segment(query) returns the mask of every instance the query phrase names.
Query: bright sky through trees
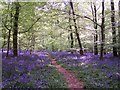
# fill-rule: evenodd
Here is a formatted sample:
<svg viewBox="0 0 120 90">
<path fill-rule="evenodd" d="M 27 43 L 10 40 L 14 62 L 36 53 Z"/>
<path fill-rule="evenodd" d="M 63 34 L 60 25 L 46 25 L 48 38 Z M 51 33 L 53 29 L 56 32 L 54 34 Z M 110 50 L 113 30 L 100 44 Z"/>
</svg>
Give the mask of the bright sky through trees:
<svg viewBox="0 0 120 90">
<path fill-rule="evenodd" d="M 20 2 L 47 2 L 45 1 L 54 2 L 61 2 L 65 1 L 66 2 L 71 1 L 69 0 L 17 0 Z M 74 2 L 83 2 L 81 3 L 85 2 L 83 3 L 90 2 L 94 2 L 92 1 L 96 2 L 94 1 L 101 2 L 103 1 L 101 0 L 72 0 Z M 115 10 L 118 10 L 118 1 L 120 0 L 113 0 L 115 3 Z M 0 1 L 11 2 L 16 1 L 14 0 L 0 0 Z M 110 0 L 105 0 L 105 3 L 109 3 L 110 5 Z"/>
</svg>

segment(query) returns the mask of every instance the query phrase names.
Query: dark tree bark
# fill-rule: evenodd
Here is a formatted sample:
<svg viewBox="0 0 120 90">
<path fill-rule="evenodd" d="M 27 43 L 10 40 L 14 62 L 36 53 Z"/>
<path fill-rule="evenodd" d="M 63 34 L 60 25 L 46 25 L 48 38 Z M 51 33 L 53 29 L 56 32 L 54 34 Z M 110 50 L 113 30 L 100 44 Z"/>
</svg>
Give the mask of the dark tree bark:
<svg viewBox="0 0 120 90">
<path fill-rule="evenodd" d="M 118 36 L 119 34 L 118 41 L 118 45 L 119 43 L 118 50 L 118 54 L 120 57 L 120 0 L 119 0 L 118 4 L 119 10 L 119 16 L 118 29 Z"/>
<path fill-rule="evenodd" d="M 73 48 L 74 42 L 73 33 L 71 31 L 70 35 L 71 39 L 71 48 Z"/>
<path fill-rule="evenodd" d="M 2 49 L 2 53 L 4 50 L 4 46 L 6 45 L 6 41 L 5 43 L 6 36 L 4 34 L 3 39 Z M 2 31 L 3 31 L 3 30 L 2 29 Z"/>
<path fill-rule="evenodd" d="M 20 7 L 19 2 L 15 2 L 15 11 L 14 20 L 13 33 L 13 52 L 14 56 L 17 56 L 18 55 L 17 46 L 17 42 L 18 28 L 18 23 L 19 13 L 19 9 Z"/>
<path fill-rule="evenodd" d="M 11 34 L 11 30 L 9 30 L 8 37 L 7 45 L 8 43 L 7 48 L 7 52 L 6 56 L 7 58 L 9 54 L 10 44 L 10 40 Z"/>
<path fill-rule="evenodd" d="M 77 26 L 76 22 L 74 9 L 72 1 L 70 0 L 70 4 L 73 16 L 74 25 L 75 29 L 75 33 L 77 37 L 78 42 L 80 50 L 80 54 L 83 55 L 83 51 L 81 41 L 79 35 Z"/>
<path fill-rule="evenodd" d="M 11 25 L 11 29 L 10 29 L 8 34 L 8 38 L 7 45 L 8 43 L 7 48 L 7 52 L 6 56 L 7 58 L 9 54 L 10 44 L 10 40 L 12 27 L 12 9 L 10 14 L 11 22 L 10 20 Z"/>
<path fill-rule="evenodd" d="M 94 54 L 97 55 L 98 55 L 98 51 L 97 42 L 98 38 L 97 31 L 97 24 L 96 25 L 97 22 L 97 14 L 96 5 L 94 5 L 95 17 L 95 21 L 96 23 L 94 23 L 94 27 L 96 31 L 94 37 L 94 44 L 95 42 L 94 49 Z"/>
<path fill-rule="evenodd" d="M 97 12 L 95 3 L 93 3 L 94 8 L 93 8 L 91 3 L 91 6 L 92 12 L 94 24 L 94 28 L 96 31 L 95 30 L 94 41 L 94 55 L 98 55 L 98 49 L 97 42 L 98 38 L 97 29 Z"/>
<path fill-rule="evenodd" d="M 71 23 L 71 17 L 70 19 L 71 11 L 70 9 L 69 12 L 69 22 L 70 34 L 70 43 L 71 43 L 70 47 L 73 48 L 74 44 L 74 39 L 72 29 L 72 27 L 70 23 Z"/>
<path fill-rule="evenodd" d="M 113 42 L 112 40 L 113 46 L 113 56 L 117 56 L 117 47 L 114 45 L 117 43 L 116 36 L 116 28 L 115 15 L 114 3 L 113 0 L 111 0 L 111 16 L 112 30 L 112 38 Z"/>
<path fill-rule="evenodd" d="M 102 2 L 102 17 L 101 30 L 101 44 L 100 55 L 100 59 L 103 59 L 104 47 L 105 40 L 105 36 L 104 31 L 105 31 L 105 27 L 104 23 L 105 21 L 104 8 L 104 0 Z"/>
</svg>

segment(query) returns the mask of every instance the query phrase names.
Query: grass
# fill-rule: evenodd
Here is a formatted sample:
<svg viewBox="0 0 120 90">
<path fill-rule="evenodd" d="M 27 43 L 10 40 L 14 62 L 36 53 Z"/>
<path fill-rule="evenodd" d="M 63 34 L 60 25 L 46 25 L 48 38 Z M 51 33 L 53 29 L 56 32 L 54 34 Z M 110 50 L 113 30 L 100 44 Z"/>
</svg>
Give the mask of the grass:
<svg viewBox="0 0 120 90">
<path fill-rule="evenodd" d="M 67 85 L 65 80 L 62 74 L 61 74 L 53 67 L 49 67 L 47 66 L 43 68 L 36 68 L 32 70 L 26 74 L 29 79 L 27 82 L 20 82 L 20 80 L 12 80 L 7 83 L 6 83 L 7 85 L 3 88 L 13 88 L 11 87 L 18 88 L 24 88 L 22 89 L 29 88 L 67 88 Z M 10 73 L 8 72 L 10 71 L 6 72 L 6 73 Z M 5 78 L 4 76 L 3 78 Z"/>
<path fill-rule="evenodd" d="M 57 62 L 60 64 L 65 68 L 74 72 L 77 78 L 85 83 L 87 89 L 88 88 L 112 88 L 119 89 L 120 87 L 120 81 L 116 80 L 118 79 L 114 77 L 116 77 L 113 73 L 110 77 L 109 73 L 112 71 L 116 71 L 117 69 L 117 68 L 110 66 L 112 67 L 109 67 L 106 65 L 105 64 L 100 67 L 95 68 L 91 65 L 93 64 L 91 64 L 84 66 L 80 65 L 82 66 L 72 66 L 72 65 L 70 66 L 64 63 L 64 61 L 60 60 Z M 100 68 L 102 67 L 103 69 Z"/>
<path fill-rule="evenodd" d="M 49 60 L 46 58 L 34 56 L 35 57 L 27 56 L 20 56 L 22 57 L 14 58 L 11 57 L 7 58 L 3 58 L 2 74 L 3 86 L 1 87 L 6 88 L 22 88 L 22 90 L 26 90 L 26 88 L 47 88 L 51 89 L 55 88 L 68 89 L 67 86 L 66 82 L 62 74 L 61 74 L 51 65 Z M 88 88 L 112 88 L 119 89 L 120 87 L 120 82 L 117 78 L 116 72 L 120 73 L 117 67 L 117 63 L 111 62 L 110 59 L 107 63 L 104 61 L 99 61 L 95 59 L 96 61 L 93 60 L 94 58 L 89 61 L 93 61 L 94 62 L 85 63 L 84 61 L 90 60 L 88 59 L 90 58 L 85 58 L 82 62 L 82 59 L 77 59 L 70 56 L 69 58 L 67 57 L 62 57 L 62 56 L 58 59 L 57 60 L 58 64 L 60 64 L 65 68 L 74 72 L 77 78 L 85 83 L 87 89 Z M 38 62 L 38 60 L 42 60 L 45 62 Z"/>
<path fill-rule="evenodd" d="M 32 60 L 31 56 L 28 56 L 28 58 L 25 58 L 23 55 L 20 59 L 20 57 L 14 58 L 11 57 L 3 59 L 2 74 L 2 88 L 9 88 L 7 89 L 12 88 L 19 88 L 21 89 L 22 87 L 22 90 L 26 90 L 28 88 L 52 88 L 50 89 L 55 88 L 62 88 L 67 89 L 67 84 L 62 74 L 59 73 L 55 68 L 56 67 L 51 67 L 53 66 L 48 64 L 50 64 L 49 60 L 43 58 L 39 58 L 40 60 L 44 60 L 44 62 L 40 62 L 42 63 L 38 66 L 36 66 L 36 59 L 37 61 L 36 57 L 34 58 L 33 59 L 35 60 Z M 19 62 L 22 61 L 21 63 Z M 18 62 L 15 62 L 16 61 Z M 45 65 L 42 65 L 43 64 Z"/>
<path fill-rule="evenodd" d="M 44 67 L 44 69 L 43 70 L 39 70 L 39 68 L 32 71 L 31 74 L 32 78 L 34 78 L 37 82 L 37 80 L 41 81 L 41 84 L 38 85 L 38 87 L 45 88 L 67 88 L 67 85 L 65 80 L 63 76 L 64 75 L 62 75 L 53 67 Z M 50 71 L 45 71 L 48 70 Z"/>
</svg>

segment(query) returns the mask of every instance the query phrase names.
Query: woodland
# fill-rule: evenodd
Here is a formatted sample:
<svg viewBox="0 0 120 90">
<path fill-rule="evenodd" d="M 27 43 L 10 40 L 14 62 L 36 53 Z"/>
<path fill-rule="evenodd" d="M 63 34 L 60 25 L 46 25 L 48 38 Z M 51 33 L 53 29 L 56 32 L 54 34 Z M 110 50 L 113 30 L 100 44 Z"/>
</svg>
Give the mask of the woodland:
<svg viewBox="0 0 120 90">
<path fill-rule="evenodd" d="M 1 24 L 0 30 L 1 34 L 0 36 L 1 46 L 0 44 L 1 64 L 0 75 L 2 80 L 0 83 L 1 88 L 21 88 L 26 90 L 30 88 L 61 88 L 68 89 L 72 90 L 72 88 L 97 89 L 95 88 L 113 88 L 119 90 L 120 88 L 120 0 L 81 0 L 77 1 L 71 0 L 59 0 L 61 1 L 50 0 L 43 2 L 37 1 L 39 2 L 28 2 L 23 0 L 23 2 L 16 0 L 6 0 L 0 2 L 0 8 Z M 79 84 L 77 88 L 77 82 L 73 80 L 78 80 Z M 71 81 L 66 78 L 68 74 L 68 78 L 72 80 Z M 71 76 L 76 78 L 71 78 L 70 74 Z"/>
</svg>

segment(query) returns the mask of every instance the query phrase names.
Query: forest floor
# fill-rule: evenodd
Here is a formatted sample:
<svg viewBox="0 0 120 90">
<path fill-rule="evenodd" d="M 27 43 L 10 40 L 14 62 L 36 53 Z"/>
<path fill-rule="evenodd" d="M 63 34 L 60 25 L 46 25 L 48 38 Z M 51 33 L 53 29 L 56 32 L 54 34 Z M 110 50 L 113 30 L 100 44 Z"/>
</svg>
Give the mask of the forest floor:
<svg viewBox="0 0 120 90">
<path fill-rule="evenodd" d="M 75 86 L 76 87 L 80 86 L 83 87 L 85 86 L 87 88 L 112 88 L 119 89 L 120 87 L 120 58 L 116 57 L 114 57 L 110 54 L 108 54 L 104 56 L 104 60 L 99 60 L 99 55 L 94 55 L 91 53 L 86 53 L 82 56 L 77 53 L 77 52 L 72 54 L 69 52 L 60 52 L 40 51 L 36 51 L 31 54 L 30 55 L 29 51 L 19 51 L 19 56 L 17 57 L 12 57 L 12 51 L 10 51 L 10 53 L 9 57 L 6 57 L 6 52 L 5 50 L 2 54 L 2 88 L 61 88 L 68 89 L 68 87 L 71 88 L 71 87 L 74 88 L 74 85 L 72 87 L 71 80 L 74 80 L 74 83 L 78 83 L 78 86 Z M 46 53 L 50 53 L 52 55 L 51 58 L 47 58 L 50 56 Z M 52 61 L 51 59 L 52 57 Z M 72 74 L 72 78 L 71 76 Z"/>
<path fill-rule="evenodd" d="M 69 88 L 72 90 L 74 90 L 74 88 L 80 88 L 82 89 L 86 86 L 82 83 L 84 82 L 79 81 L 75 76 L 74 73 L 73 73 L 69 70 L 67 70 L 60 65 L 58 64 L 57 63 L 55 59 L 51 59 L 51 62 L 54 67 L 63 75 L 64 75 L 64 77 L 68 85 L 68 89 Z"/>
</svg>

